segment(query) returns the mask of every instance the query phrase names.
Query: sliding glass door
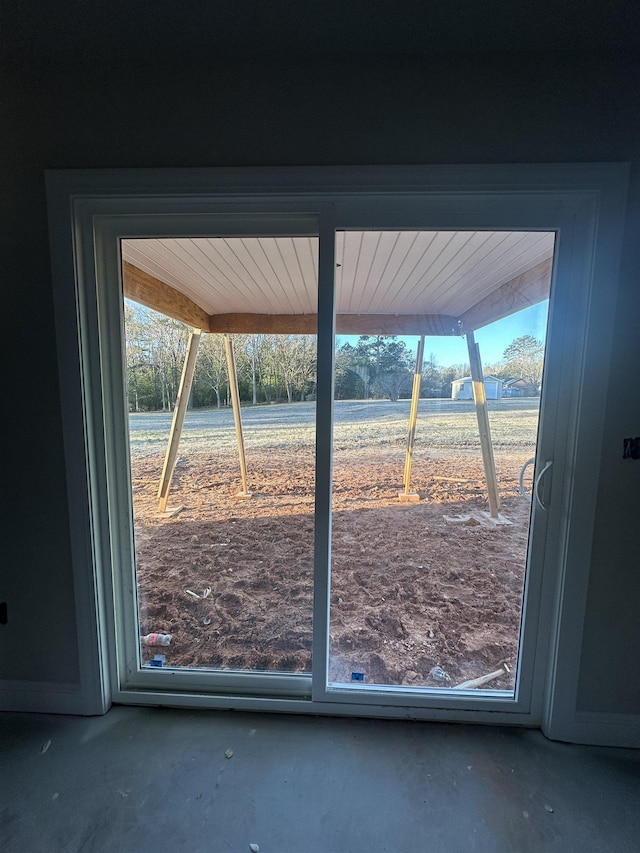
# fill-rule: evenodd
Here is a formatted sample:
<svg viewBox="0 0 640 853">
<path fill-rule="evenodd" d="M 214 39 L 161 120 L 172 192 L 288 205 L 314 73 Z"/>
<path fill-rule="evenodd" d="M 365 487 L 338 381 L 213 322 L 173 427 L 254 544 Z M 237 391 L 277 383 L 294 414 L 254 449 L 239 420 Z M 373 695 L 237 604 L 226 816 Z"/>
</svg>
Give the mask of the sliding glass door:
<svg viewBox="0 0 640 853">
<path fill-rule="evenodd" d="M 527 576 L 533 471 L 535 464 L 555 235 L 551 232 L 444 230 L 337 230 L 335 246 L 336 264 L 335 306 L 337 332 L 334 359 L 332 537 L 329 595 L 327 693 L 333 696 L 388 694 L 389 701 L 457 700 L 460 690 L 514 699 L 519 663 L 522 615 Z"/>
<path fill-rule="evenodd" d="M 318 250 L 317 224 L 311 216 L 209 218 L 179 236 L 148 232 L 147 222 L 134 234 L 106 244 L 102 293 L 105 338 L 121 368 L 112 374 L 113 401 L 120 401 L 126 426 L 122 433 L 114 418 L 108 439 L 113 508 L 118 506 L 120 537 L 115 592 L 121 666 L 129 683 L 144 688 L 181 685 L 249 695 L 309 695 L 312 662 Z M 117 264 L 118 290 L 112 286 Z"/>
<path fill-rule="evenodd" d="M 383 191 L 252 192 L 179 198 L 144 197 L 105 203 L 102 212 L 80 221 L 83 279 L 94 276 L 95 294 L 85 287 L 81 306 L 92 412 L 90 443 L 96 551 L 106 571 L 102 603 L 112 691 L 122 701 L 162 702 L 166 696 L 182 704 L 471 719 L 534 720 L 539 716 L 557 575 L 567 552 L 571 455 L 574 451 L 582 341 L 589 303 L 574 269 L 589 269 L 588 235 L 570 196 L 555 201 L 520 193 L 402 191 L 390 186 Z"/>
<path fill-rule="evenodd" d="M 121 652 L 131 684 L 160 687 L 177 684 L 241 695 L 312 696 L 321 701 L 473 707 L 477 699 L 515 706 L 522 683 L 523 615 L 531 568 L 542 563 L 530 533 L 543 381 L 544 358 L 555 243 L 554 231 L 405 228 L 310 227 L 308 218 L 246 217 L 182 235 L 131 235 L 117 240 L 123 407 L 128 430 L 113 441 L 114 464 L 128 470 L 131 540 L 119 566 Z"/>
</svg>

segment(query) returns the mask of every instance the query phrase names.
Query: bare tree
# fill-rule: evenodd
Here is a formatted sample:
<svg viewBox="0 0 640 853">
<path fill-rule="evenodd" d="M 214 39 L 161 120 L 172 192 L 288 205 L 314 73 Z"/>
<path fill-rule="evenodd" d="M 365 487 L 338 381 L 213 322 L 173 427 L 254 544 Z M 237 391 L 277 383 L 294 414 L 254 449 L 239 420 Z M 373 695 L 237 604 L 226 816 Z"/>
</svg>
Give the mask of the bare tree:
<svg viewBox="0 0 640 853">
<path fill-rule="evenodd" d="M 276 383 L 283 386 L 286 393 L 288 402 L 293 402 L 295 396 L 304 401 L 307 390 L 311 390 L 315 383 L 316 365 L 316 338 L 312 335 L 283 335 L 275 337 L 274 344 L 274 362 Z"/>
<path fill-rule="evenodd" d="M 133 407 L 138 409 L 143 407 L 141 403 L 141 390 L 144 385 L 145 409 L 159 408 L 171 409 L 175 403 L 187 344 L 188 330 L 185 325 L 145 307 L 131 303 L 125 303 L 125 330 L 129 386 L 133 388 Z"/>
<path fill-rule="evenodd" d="M 530 335 L 524 335 L 513 340 L 505 350 L 503 356 L 506 362 L 506 370 L 511 374 L 511 378 L 522 378 L 538 392 L 542 379 L 544 352 L 544 343 Z"/>
<path fill-rule="evenodd" d="M 194 385 L 213 391 L 216 397 L 216 404 L 219 409 L 222 403 L 223 391 L 228 381 L 228 375 L 224 347 L 223 335 L 214 334 L 203 335 L 199 345 L 198 358 Z"/>
</svg>

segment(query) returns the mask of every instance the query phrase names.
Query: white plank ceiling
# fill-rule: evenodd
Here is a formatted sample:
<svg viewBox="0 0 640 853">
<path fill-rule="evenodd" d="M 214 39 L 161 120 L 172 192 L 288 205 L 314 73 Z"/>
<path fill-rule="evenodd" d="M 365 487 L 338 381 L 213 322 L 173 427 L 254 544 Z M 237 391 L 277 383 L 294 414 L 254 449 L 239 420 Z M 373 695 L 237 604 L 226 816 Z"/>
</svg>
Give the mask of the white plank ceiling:
<svg viewBox="0 0 640 853">
<path fill-rule="evenodd" d="M 555 234 L 546 232 L 472 231 L 343 231 L 336 234 L 336 312 L 342 314 L 443 314 L 459 316 L 504 284 L 552 256 Z M 278 237 L 135 239 L 122 241 L 122 258 L 189 297 L 207 313 L 316 314 L 318 245 L 317 237 Z"/>
</svg>

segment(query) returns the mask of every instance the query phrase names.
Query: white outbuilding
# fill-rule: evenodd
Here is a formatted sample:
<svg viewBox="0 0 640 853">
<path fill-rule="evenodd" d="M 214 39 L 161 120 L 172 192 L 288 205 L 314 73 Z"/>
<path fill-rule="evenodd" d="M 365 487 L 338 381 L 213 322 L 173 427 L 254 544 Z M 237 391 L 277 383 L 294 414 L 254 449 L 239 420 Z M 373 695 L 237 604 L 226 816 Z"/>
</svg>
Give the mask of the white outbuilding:
<svg viewBox="0 0 640 853">
<path fill-rule="evenodd" d="M 451 394 L 451 399 L 456 400 L 473 400 L 473 386 L 471 377 L 465 377 L 452 381 Z M 487 399 L 501 399 L 503 383 L 502 380 L 490 375 L 484 375 L 483 379 Z"/>
</svg>

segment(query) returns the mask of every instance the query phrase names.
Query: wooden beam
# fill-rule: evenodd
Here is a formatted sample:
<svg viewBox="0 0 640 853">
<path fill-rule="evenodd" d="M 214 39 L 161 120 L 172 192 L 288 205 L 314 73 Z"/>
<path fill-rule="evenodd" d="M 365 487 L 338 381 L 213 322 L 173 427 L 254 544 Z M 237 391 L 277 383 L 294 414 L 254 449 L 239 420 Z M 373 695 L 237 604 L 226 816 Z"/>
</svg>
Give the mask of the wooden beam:
<svg viewBox="0 0 640 853">
<path fill-rule="evenodd" d="M 444 315 L 339 314 L 336 317 L 336 330 L 337 334 L 370 335 L 460 335 L 460 328 L 457 320 L 454 316 Z M 230 313 L 210 316 L 208 329 L 209 333 L 234 334 L 317 334 L 317 314 L 291 315 L 260 314 L 250 313 Z"/>
<path fill-rule="evenodd" d="M 549 258 L 502 285 L 459 317 L 463 333 L 467 330 L 474 330 L 510 315 L 518 311 L 549 298 L 553 259 Z"/>
<path fill-rule="evenodd" d="M 123 289 L 125 297 L 184 323 L 192 327 L 209 331 L 209 314 L 194 302 L 190 298 L 151 275 L 141 270 L 125 260 L 123 266 Z"/>
<path fill-rule="evenodd" d="M 158 493 L 159 503 L 158 511 L 163 513 L 166 509 L 171 482 L 175 466 L 181 434 L 187 409 L 196 363 L 197 352 L 200 339 L 200 330 L 194 329 L 190 335 L 172 421 L 170 436 L 162 471 Z"/>
<path fill-rule="evenodd" d="M 409 425 L 403 482 L 404 487 L 404 491 L 399 494 L 399 499 L 406 502 L 412 499 L 419 500 L 418 494 L 410 495 L 410 487 L 411 471 L 419 402 L 425 341 L 425 337 L 423 334 L 420 338 L 417 350 L 410 411 Z"/>
<path fill-rule="evenodd" d="M 228 335 L 224 335 L 224 341 L 225 351 L 234 419 L 239 460 L 242 485 L 241 497 L 249 497 L 251 496 L 247 489 L 247 479 L 246 462 L 242 424 L 239 392 L 237 375 L 232 341 Z"/>
<path fill-rule="evenodd" d="M 210 315 L 208 329 L 209 333 L 228 334 L 281 334 L 288 335 L 317 333 L 317 318 L 316 314 L 290 315 L 263 314 L 249 313 L 229 313 L 229 314 Z"/>
<path fill-rule="evenodd" d="M 337 334 L 378 335 L 416 335 L 439 336 L 449 335 L 453 336 L 461 334 L 457 318 L 447 315 L 433 314 L 399 315 L 393 314 L 336 314 L 336 330 Z"/>
<path fill-rule="evenodd" d="M 486 393 L 479 347 L 475 340 L 473 330 L 466 333 L 470 365 L 473 391 L 480 437 L 482 456 L 487 486 L 491 518 L 497 519 L 499 515 L 500 503 L 495 465 L 486 400 Z"/>
<path fill-rule="evenodd" d="M 317 314 L 262 314 L 243 312 L 210 315 L 186 295 L 125 260 L 123 264 L 123 290 L 126 297 L 190 326 L 210 333 L 229 334 L 317 334 Z M 460 324 L 457 318 L 450 315 L 430 314 L 337 314 L 336 319 L 336 330 L 338 334 L 368 335 L 461 335 Z"/>
<path fill-rule="evenodd" d="M 458 318 L 443 314 L 337 314 L 335 331 L 339 334 L 456 336 L 468 329 L 473 330 L 541 301 L 549 296 L 552 259 L 548 259 L 498 288 Z M 279 314 L 233 313 L 210 315 L 189 297 L 125 260 L 123 264 L 123 290 L 126 297 L 195 328 L 212 333 L 227 334 L 317 334 L 317 314 Z"/>
</svg>

